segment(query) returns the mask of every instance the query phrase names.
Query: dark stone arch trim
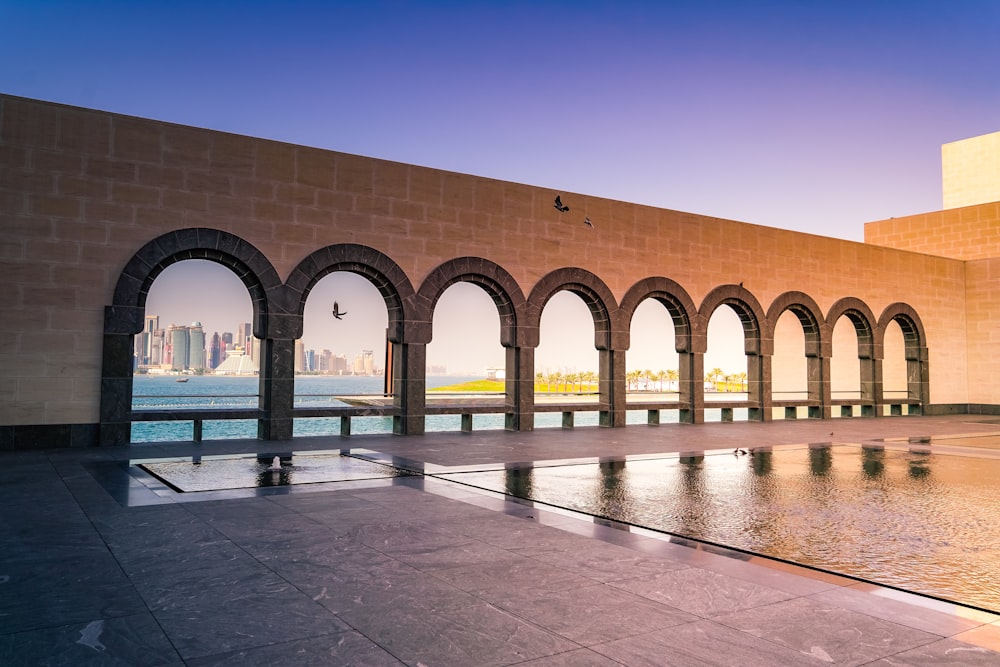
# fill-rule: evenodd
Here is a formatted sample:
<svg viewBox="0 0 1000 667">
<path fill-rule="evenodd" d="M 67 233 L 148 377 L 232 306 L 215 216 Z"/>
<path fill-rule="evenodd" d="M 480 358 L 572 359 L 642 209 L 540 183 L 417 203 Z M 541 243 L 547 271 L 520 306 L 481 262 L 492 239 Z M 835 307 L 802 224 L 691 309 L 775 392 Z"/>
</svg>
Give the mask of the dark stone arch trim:
<svg viewBox="0 0 1000 667">
<path fill-rule="evenodd" d="M 434 310 L 438 301 L 447 288 L 458 282 L 468 282 L 478 285 L 486 291 L 497 307 L 500 320 L 500 334 L 501 344 L 505 347 L 513 347 L 518 344 L 517 335 L 519 324 L 523 322 L 526 300 L 520 287 L 511 275 L 500 266 L 489 260 L 476 257 L 463 257 L 450 260 L 438 266 L 424 280 L 417 293 L 417 299 L 422 304 L 426 304 L 428 318 L 432 319 Z"/>
<path fill-rule="evenodd" d="M 389 339 L 394 342 L 413 342 L 407 339 L 419 334 L 420 325 L 428 321 L 418 306 L 416 296 L 409 279 L 401 268 L 386 255 L 373 248 L 357 244 L 337 244 L 324 247 L 305 257 L 291 272 L 285 284 L 288 302 L 284 304 L 288 312 L 302 319 L 307 297 L 318 281 L 329 274 L 338 271 L 348 271 L 365 277 L 373 284 L 382 296 L 387 306 Z"/>
<path fill-rule="evenodd" d="M 894 321 L 898 323 L 902 331 L 908 360 L 919 360 L 919 350 L 927 347 L 923 324 L 919 316 L 913 308 L 906 303 L 896 302 L 886 306 L 879 318 L 876 330 L 876 344 L 880 347 L 884 345 L 884 338 L 888 325 Z"/>
<path fill-rule="evenodd" d="M 625 338 L 626 347 L 630 347 L 630 339 L 631 323 L 635 312 L 639 305 L 648 298 L 655 299 L 666 308 L 673 322 L 675 331 L 675 348 L 678 353 L 691 352 L 692 329 L 698 311 L 691 298 L 681 285 L 670 279 L 663 277 L 648 277 L 638 282 L 628 290 L 622 300 L 620 309 Z"/>
<path fill-rule="evenodd" d="M 545 305 L 554 294 L 564 290 L 573 292 L 583 299 L 592 315 L 595 327 L 595 347 L 599 350 L 623 349 L 621 338 L 621 329 L 617 320 L 618 308 L 615 298 L 605 283 L 593 273 L 580 268 L 566 267 L 551 272 L 541 278 L 531 291 L 527 299 L 525 324 L 527 344 L 536 348 L 538 344 L 541 314 Z"/>
<path fill-rule="evenodd" d="M 769 355 L 774 351 L 770 349 L 772 341 L 764 336 L 768 333 L 765 327 L 765 314 L 756 297 L 743 286 L 730 284 L 716 287 L 706 295 L 699 309 L 699 316 L 705 327 L 704 335 L 707 335 L 708 322 L 719 306 L 726 305 L 732 308 L 737 314 L 743 326 L 745 337 L 745 354 Z"/>
<path fill-rule="evenodd" d="M 228 232 L 206 228 L 191 228 L 170 232 L 148 242 L 127 262 L 116 284 L 112 305 L 105 319 L 105 333 L 137 334 L 142 331 L 145 303 L 154 280 L 165 268 L 177 262 L 189 259 L 201 259 L 215 262 L 230 268 L 249 290 L 253 306 L 255 335 L 262 338 L 266 328 L 266 320 L 269 309 L 268 293 L 281 289 L 281 282 L 275 269 L 263 254 L 250 243 Z"/>
<path fill-rule="evenodd" d="M 767 328 L 766 337 L 773 341 L 776 327 L 778 321 L 785 311 L 790 311 L 796 316 L 802 326 L 805 339 L 805 350 L 806 356 L 813 357 L 821 356 L 823 336 L 824 320 L 821 309 L 815 301 L 805 293 L 797 291 L 791 291 L 780 294 L 775 299 L 767 310 L 765 321 Z"/>
<path fill-rule="evenodd" d="M 833 330 L 841 317 L 847 316 L 855 328 L 858 339 L 858 352 L 859 358 L 868 359 L 874 358 L 875 352 L 875 332 L 876 320 L 869 306 L 861 300 L 854 297 L 844 297 L 835 302 L 827 313 L 826 321 L 830 329 L 831 343 L 831 352 Z"/>
</svg>

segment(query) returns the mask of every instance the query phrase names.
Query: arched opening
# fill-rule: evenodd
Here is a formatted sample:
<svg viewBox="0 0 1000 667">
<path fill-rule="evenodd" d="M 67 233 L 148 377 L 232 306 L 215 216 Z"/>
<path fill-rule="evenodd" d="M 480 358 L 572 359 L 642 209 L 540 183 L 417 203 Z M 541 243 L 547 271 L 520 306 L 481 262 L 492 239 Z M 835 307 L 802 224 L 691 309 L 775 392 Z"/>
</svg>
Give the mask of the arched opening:
<svg viewBox="0 0 1000 667">
<path fill-rule="evenodd" d="M 833 324 L 832 337 L 831 376 L 831 397 L 835 406 L 840 404 L 842 409 L 833 411 L 833 416 L 857 416 L 861 414 L 860 403 L 862 396 L 861 369 L 861 361 L 859 357 L 859 338 L 855 325 L 848 316 L 842 316 Z"/>
<path fill-rule="evenodd" d="M 193 410 L 256 409 L 259 404 L 259 341 L 253 334 L 253 304 L 247 288 L 230 268 L 217 262 L 200 259 L 185 259 L 165 267 L 152 281 L 146 294 L 143 330 L 134 336 L 132 411 L 146 411 L 180 409 Z M 256 437 L 257 425 L 254 419 L 206 419 L 194 428 L 191 420 L 171 420 L 159 421 L 134 421 L 131 426 L 131 442 L 183 441 L 192 439 L 192 428 L 199 429 L 200 437 L 207 440 Z"/>
<path fill-rule="evenodd" d="M 774 324 L 774 352 L 772 358 L 772 397 L 774 401 L 799 401 L 804 402 L 809 399 L 809 380 L 805 330 L 798 316 L 791 310 L 785 310 Z M 772 409 L 774 418 L 788 417 L 788 410 L 795 410 L 794 417 L 799 418 L 808 416 L 808 411 L 802 405 L 789 408 L 778 406 Z"/>
<path fill-rule="evenodd" d="M 428 416 L 426 422 L 427 431 L 500 430 L 505 428 L 506 361 L 504 348 L 501 343 L 501 322 L 497 305 L 486 290 L 478 283 L 458 281 L 446 288 L 434 305 L 432 317 L 432 340 L 427 346 L 426 377 Z M 454 400 L 477 404 L 477 411 L 460 414 L 432 414 L 435 403 L 443 405 Z M 481 406 L 495 405 L 495 412 L 478 412 Z M 464 425 L 461 420 L 472 420 Z"/>
<path fill-rule="evenodd" d="M 705 378 L 704 376 L 706 421 L 726 421 L 734 419 L 747 419 L 749 415 L 746 407 L 732 408 L 721 404 L 746 401 L 749 395 L 749 381 L 746 351 L 746 341 L 756 328 L 747 331 L 746 318 L 732 304 L 723 304 L 729 307 L 717 307 L 709 319 L 707 330 L 707 347 L 704 359 Z"/>
<path fill-rule="evenodd" d="M 882 375 L 885 410 L 887 414 L 892 404 L 904 402 L 909 396 L 909 391 L 907 369 L 906 346 L 902 329 L 899 323 L 893 320 L 886 325 L 883 341 L 883 358 Z"/>
<path fill-rule="evenodd" d="M 676 328 L 668 304 L 655 297 L 647 297 L 635 308 L 630 325 L 630 345 L 626 355 L 626 423 L 650 423 L 650 411 L 655 410 L 653 423 L 660 423 L 660 410 L 654 405 L 665 403 L 675 403 L 679 401 L 680 381 L 680 367 L 676 341 Z M 669 410 L 665 421 L 677 421 L 679 413 L 675 410 Z"/>
<path fill-rule="evenodd" d="M 535 426 L 540 428 L 570 425 L 565 423 L 567 412 L 553 406 L 565 405 L 574 407 L 593 405 L 594 412 L 583 411 L 575 417 L 569 417 L 575 425 L 597 425 L 599 402 L 599 355 L 595 345 L 595 326 L 592 312 L 581 296 L 569 290 L 562 290 L 555 293 L 544 305 L 540 318 L 539 343 L 535 353 L 535 381 L 534 386 Z"/>
<path fill-rule="evenodd" d="M 358 406 L 381 402 L 389 405 L 386 388 L 388 311 L 382 295 L 368 277 L 344 269 L 327 273 L 313 285 L 306 298 L 304 307 L 302 336 L 294 342 L 294 405 L 296 409 Z M 385 416 L 352 417 L 350 429 L 343 429 L 342 417 L 296 417 L 292 431 L 295 436 L 329 435 L 348 431 L 354 433 L 388 433 L 392 431 L 392 418 Z"/>
</svg>

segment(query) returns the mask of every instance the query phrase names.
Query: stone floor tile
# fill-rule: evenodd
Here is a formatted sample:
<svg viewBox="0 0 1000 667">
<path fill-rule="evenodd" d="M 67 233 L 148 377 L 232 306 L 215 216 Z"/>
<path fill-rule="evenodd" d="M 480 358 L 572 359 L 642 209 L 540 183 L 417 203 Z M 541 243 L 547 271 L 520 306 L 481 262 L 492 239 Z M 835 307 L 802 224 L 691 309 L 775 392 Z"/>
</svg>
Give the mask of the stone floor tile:
<svg viewBox="0 0 1000 667">
<path fill-rule="evenodd" d="M 0 636 L 0 663 L 8 667 L 43 665 L 103 666 L 162 665 L 180 664 L 180 657 L 151 615 L 144 613 L 136 615 L 95 620 Z"/>
<path fill-rule="evenodd" d="M 830 665 L 829 661 L 760 639 L 708 620 L 701 621 L 594 646 L 592 650 L 630 667 L 741 667 L 811 666 Z"/>
<path fill-rule="evenodd" d="M 430 573 L 461 589 L 486 599 L 507 594 L 514 587 L 534 591 L 540 595 L 550 592 L 592 585 L 596 581 L 561 568 L 543 563 L 534 559 L 509 553 L 503 560 L 494 560 L 472 565 L 436 570 Z"/>
<path fill-rule="evenodd" d="M 788 599 L 793 596 L 785 592 L 751 583 L 744 580 L 693 567 L 689 567 L 648 577 L 610 582 L 610 585 L 630 591 L 641 596 L 688 612 L 703 617 L 710 617 L 727 611 L 752 609 Z"/>
<path fill-rule="evenodd" d="M 892 655 L 870 663 L 865 667 L 994 667 L 1000 663 L 1000 655 L 986 648 L 975 646 L 952 639 L 944 639 Z"/>
<path fill-rule="evenodd" d="M 518 663 L 518 667 L 620 667 L 621 663 L 586 648 L 582 648 L 525 662 Z"/>
<path fill-rule="evenodd" d="M 216 667 L 230 665 L 241 667 L 272 667 L 276 665 L 293 665 L 297 667 L 327 667 L 341 665 L 362 665 L 374 667 L 398 667 L 404 664 L 380 647 L 355 631 L 328 635 L 280 643 L 187 660 L 188 667 Z"/>
<path fill-rule="evenodd" d="M 939 636 L 831 605 L 825 605 L 807 598 L 797 598 L 750 610 L 719 615 L 713 620 L 754 636 L 791 648 L 804 654 L 815 655 L 839 665 L 860 665 L 937 641 Z"/>
<path fill-rule="evenodd" d="M 532 590 L 511 590 L 508 595 L 495 597 L 493 603 L 535 624 L 548 629 L 584 646 L 593 645 L 695 621 L 697 617 L 673 608 L 603 584 L 540 594 Z"/>
<path fill-rule="evenodd" d="M 578 647 L 573 643 L 486 603 L 460 609 L 415 614 L 410 610 L 399 608 L 390 609 L 381 615 L 352 623 L 359 631 L 407 664 L 466 667 L 473 665 L 484 667 L 515 664 L 537 658 L 562 653 Z"/>
</svg>

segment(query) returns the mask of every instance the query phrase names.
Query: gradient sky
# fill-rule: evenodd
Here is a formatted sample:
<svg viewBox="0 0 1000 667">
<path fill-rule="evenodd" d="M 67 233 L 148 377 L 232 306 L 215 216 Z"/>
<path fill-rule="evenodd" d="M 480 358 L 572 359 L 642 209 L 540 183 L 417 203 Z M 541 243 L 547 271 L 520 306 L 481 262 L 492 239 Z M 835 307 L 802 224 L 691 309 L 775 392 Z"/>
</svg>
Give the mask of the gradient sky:
<svg viewBox="0 0 1000 667">
<path fill-rule="evenodd" d="M 542 186 L 859 241 L 864 222 L 941 208 L 940 144 L 1000 130 L 1000 3 L 995 0 L 880 1 L 503 2 L 64 2 L 0 0 L 0 91 L 13 94 Z M 246 316 L 220 312 L 217 300 L 214 311 L 197 315 L 209 326 L 228 331 Z"/>
</svg>

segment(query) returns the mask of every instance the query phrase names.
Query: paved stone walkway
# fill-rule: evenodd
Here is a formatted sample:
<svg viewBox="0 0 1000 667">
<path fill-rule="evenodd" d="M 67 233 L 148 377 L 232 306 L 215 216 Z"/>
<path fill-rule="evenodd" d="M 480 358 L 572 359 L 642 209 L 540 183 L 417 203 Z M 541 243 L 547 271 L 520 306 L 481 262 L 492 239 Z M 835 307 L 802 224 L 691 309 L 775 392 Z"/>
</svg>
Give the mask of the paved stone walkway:
<svg viewBox="0 0 1000 667">
<path fill-rule="evenodd" d="M 134 446 L 130 448 L 1 453 L 3 526 L 0 536 L 0 664 L 7 665 L 352 665 L 1000 665 L 1000 617 L 720 550 L 687 546 L 422 477 L 176 495 L 138 477 L 126 462 L 157 457 L 364 448 L 437 466 L 701 451 L 741 447 L 1000 432 L 998 420 L 974 416 L 691 425 L 393 437 L 312 438 L 276 445 L 252 441 Z"/>
</svg>

